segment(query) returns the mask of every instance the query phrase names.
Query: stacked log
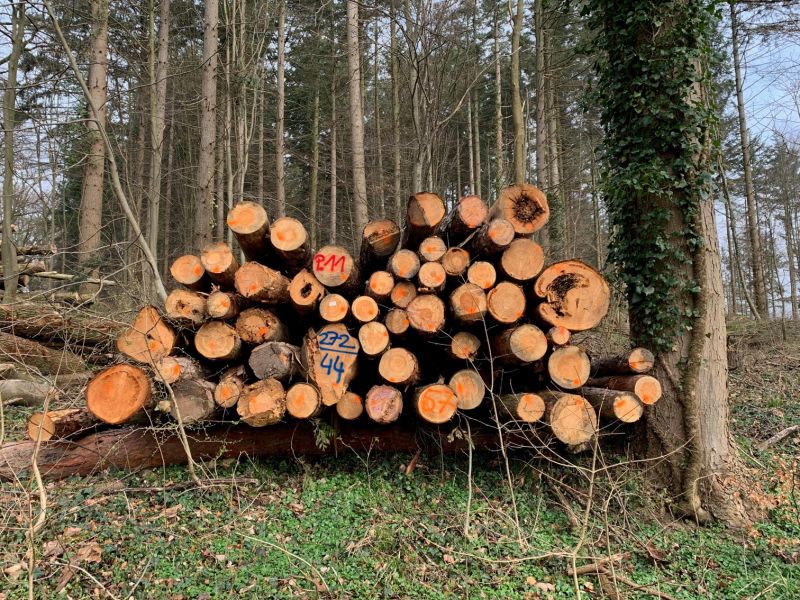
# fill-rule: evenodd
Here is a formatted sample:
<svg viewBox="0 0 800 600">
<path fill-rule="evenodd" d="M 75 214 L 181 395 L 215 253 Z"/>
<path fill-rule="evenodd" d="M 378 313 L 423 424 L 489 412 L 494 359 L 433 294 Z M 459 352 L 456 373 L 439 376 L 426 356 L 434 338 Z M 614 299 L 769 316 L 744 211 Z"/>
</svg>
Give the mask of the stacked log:
<svg viewBox="0 0 800 600">
<path fill-rule="evenodd" d="M 39 415 L 31 430 L 56 438 L 76 435 L 66 423 L 118 425 L 142 418 L 180 418 L 187 427 L 212 420 L 237 421 L 251 427 L 270 427 L 282 421 L 332 418 L 334 423 L 359 420 L 383 427 L 396 422 L 439 427 L 455 423 L 456 415 L 489 415 L 507 426 L 540 428 L 562 443 L 579 447 L 594 439 L 600 422 L 631 423 L 661 396 L 658 380 L 645 373 L 653 367 L 653 354 L 638 348 L 623 356 L 591 356 L 573 341 L 572 334 L 598 326 L 608 310 L 611 290 L 600 272 L 576 259 L 547 264 L 543 248 L 530 237 L 548 222 L 547 198 L 535 187 L 524 183 L 506 188 L 490 208 L 477 196 L 462 197 L 448 212 L 444 201 L 432 192 L 417 193 L 409 199 L 404 228 L 385 218 L 366 225 L 357 255 L 337 244 L 312 249 L 303 223 L 287 216 L 271 222 L 261 205 L 245 201 L 231 208 L 227 221 L 246 260 L 240 265 L 238 249 L 216 241 L 197 255 L 181 256 L 170 269 L 177 286 L 170 294 L 164 311 L 146 305 L 117 337 L 117 348 L 132 364 L 116 364 L 98 373 L 86 388 L 86 412 L 66 415 Z M 154 397 L 164 397 L 161 415 L 153 416 Z"/>
</svg>

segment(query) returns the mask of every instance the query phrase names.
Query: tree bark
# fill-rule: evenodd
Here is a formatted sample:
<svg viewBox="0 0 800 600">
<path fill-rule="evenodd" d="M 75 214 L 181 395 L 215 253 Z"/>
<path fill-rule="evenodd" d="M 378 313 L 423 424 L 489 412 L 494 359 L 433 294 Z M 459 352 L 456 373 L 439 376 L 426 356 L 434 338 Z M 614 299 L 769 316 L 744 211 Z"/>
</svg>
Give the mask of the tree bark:
<svg viewBox="0 0 800 600">
<path fill-rule="evenodd" d="M 215 171 L 217 91 L 218 34 L 219 10 L 218 0 L 205 0 L 204 7 L 203 67 L 202 73 L 201 90 L 200 144 L 197 181 L 199 186 L 196 206 L 194 213 L 194 246 L 198 250 L 210 242 Z"/>
<path fill-rule="evenodd" d="M 149 50 L 150 92 L 150 166 L 148 200 L 148 243 L 154 254 L 158 254 L 160 204 L 161 198 L 161 177 L 164 135 L 166 127 L 166 103 L 168 64 L 170 17 L 170 0 L 160 0 L 160 6 L 157 57 L 155 47 L 155 18 L 154 11 L 150 11 L 150 46 Z"/>
<path fill-rule="evenodd" d="M 356 232 L 362 231 L 369 219 L 368 210 L 364 150 L 364 136 L 363 113 L 361 93 L 362 74 L 360 61 L 361 57 L 359 47 L 359 5 L 355 0 L 347 0 L 347 34 L 349 82 L 350 118 L 352 160 L 354 227 Z"/>
<path fill-rule="evenodd" d="M 516 11 L 513 17 L 511 53 L 511 84 L 512 106 L 512 118 L 514 130 L 514 183 L 520 184 L 526 182 L 526 167 L 525 144 L 526 136 L 520 85 L 520 42 L 521 36 L 524 4 L 523 0 L 517 0 Z"/>
<path fill-rule="evenodd" d="M 280 0 L 278 4 L 277 79 L 276 120 L 276 213 L 280 218 L 286 215 L 285 175 L 284 171 L 285 151 L 284 131 L 285 87 L 285 0 Z"/>
<path fill-rule="evenodd" d="M 97 253 L 102 244 L 103 181 L 106 149 L 102 134 L 106 118 L 108 51 L 108 0 L 93 0 L 91 6 L 92 15 L 91 60 L 88 73 L 87 84 L 90 94 L 89 100 L 96 110 L 96 117 L 100 122 L 90 119 L 87 123 L 89 134 L 89 148 L 82 187 L 78 250 L 79 254 L 79 262 L 87 266 L 94 265 L 97 260 Z M 91 268 L 92 276 L 97 277 L 99 273 L 98 268 Z M 95 288 L 83 290 L 91 293 Z"/>
<path fill-rule="evenodd" d="M 15 163 L 14 134 L 16 119 L 17 71 L 24 44 L 23 38 L 24 32 L 25 2 L 21 1 L 11 5 L 11 51 L 8 57 L 8 62 L 3 102 L 3 143 L 4 147 L 3 194 L 2 258 L 4 291 L 2 299 L 3 303 L 12 303 L 15 299 L 18 281 L 16 249 L 13 242 L 14 224 L 14 167 Z"/>
</svg>

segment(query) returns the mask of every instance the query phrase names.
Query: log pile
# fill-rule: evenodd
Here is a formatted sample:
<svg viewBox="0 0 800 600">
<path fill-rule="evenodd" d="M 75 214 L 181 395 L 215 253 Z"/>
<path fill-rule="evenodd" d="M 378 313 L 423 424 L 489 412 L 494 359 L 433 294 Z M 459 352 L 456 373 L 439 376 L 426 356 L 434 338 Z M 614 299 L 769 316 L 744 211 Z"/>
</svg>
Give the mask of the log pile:
<svg viewBox="0 0 800 600">
<path fill-rule="evenodd" d="M 659 382 L 647 373 L 653 365 L 653 355 L 640 347 L 623 356 L 591 356 L 572 341 L 572 334 L 596 327 L 607 313 L 611 290 L 600 272 L 575 259 L 547 264 L 542 247 L 531 237 L 548 222 L 547 198 L 531 184 L 506 187 L 491 207 L 472 194 L 448 206 L 436 193 L 417 193 L 409 199 L 404 227 L 384 218 L 367 224 L 356 255 L 338 244 L 312 249 L 303 224 L 286 216 L 271 223 L 262 205 L 243 201 L 229 211 L 227 222 L 238 243 L 238 250 L 219 241 L 173 262 L 170 273 L 178 286 L 170 292 L 163 310 L 147 305 L 117 338 L 117 349 L 127 359 L 96 374 L 87 385 L 85 408 L 67 413 L 36 414 L 28 430 L 51 440 L 90 433 L 94 444 L 119 435 L 111 426 L 173 418 L 188 427 L 229 422 L 252 428 L 291 426 L 293 421 L 323 418 L 338 427 L 345 422 L 372 423 L 372 435 L 393 440 L 390 426 L 442 428 L 464 414 L 497 425 L 532 428 L 573 448 L 588 444 L 604 424 L 635 422 L 661 394 Z M 125 448 L 132 457 L 148 449 Z"/>
</svg>

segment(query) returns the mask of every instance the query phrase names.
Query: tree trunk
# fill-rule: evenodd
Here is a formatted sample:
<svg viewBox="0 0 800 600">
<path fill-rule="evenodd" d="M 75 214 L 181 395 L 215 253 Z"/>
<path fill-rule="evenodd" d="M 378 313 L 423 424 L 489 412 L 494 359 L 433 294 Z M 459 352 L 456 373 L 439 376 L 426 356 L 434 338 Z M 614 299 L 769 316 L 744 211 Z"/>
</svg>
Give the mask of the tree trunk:
<svg viewBox="0 0 800 600">
<path fill-rule="evenodd" d="M 738 475 L 745 472 L 734 450 L 728 425 L 729 407 L 727 388 L 726 331 L 720 259 L 712 193 L 707 188 L 711 170 L 710 130 L 703 114 L 707 98 L 701 82 L 699 51 L 708 41 L 707 5 L 699 0 L 683 0 L 650 6 L 649 12 L 639 11 L 634 22 L 624 19 L 618 3 L 603 3 L 595 10 L 595 22 L 606 29 L 602 51 L 608 52 L 607 66 L 600 71 L 616 109 L 603 115 L 606 125 L 606 155 L 617 173 L 633 168 L 671 169 L 680 168 L 664 151 L 686 152 L 676 149 L 674 140 L 658 133 L 676 127 L 698 132 L 690 164 L 685 171 L 691 179 L 667 176 L 666 181 L 674 184 L 642 191 L 636 182 L 617 179 L 607 190 L 621 206 L 611 214 L 620 226 L 629 215 L 639 224 L 658 215 L 670 215 L 662 236 L 651 235 L 637 239 L 635 256 L 666 252 L 661 243 L 669 245 L 667 256 L 679 256 L 660 267 L 644 269 L 641 261 L 626 256 L 619 264 L 623 278 L 637 281 L 639 286 L 654 286 L 664 298 L 674 298 L 677 306 L 657 308 L 676 310 L 676 314 L 691 315 L 690 326 L 678 326 L 665 342 L 661 330 L 652 329 L 652 303 L 633 298 L 637 291 L 629 287 L 631 334 L 634 342 L 658 349 L 655 376 L 662 383 L 663 395 L 659 402 L 648 409 L 642 449 L 646 457 L 660 460 L 662 480 L 683 493 L 679 511 L 703 522 L 712 514 L 729 523 L 745 524 L 746 517 L 735 489 Z M 642 144 L 654 150 L 643 158 L 631 155 L 629 146 L 617 140 L 617 118 L 626 113 L 624 136 L 643 136 Z M 637 113 L 637 106 L 660 103 L 668 92 L 672 98 L 681 90 L 684 100 L 674 99 L 674 109 L 662 111 L 654 127 L 651 113 Z M 642 76 L 654 81 L 652 67 L 663 79 L 663 84 L 649 87 L 642 97 L 633 97 L 631 82 Z M 692 231 L 702 243 L 690 247 L 685 231 Z M 671 294 L 672 290 L 696 287 L 695 293 Z M 664 292 L 664 277 L 678 280 Z M 622 39 L 634 39 L 633 46 L 617 42 Z M 675 58 L 667 64 L 661 61 L 666 54 Z M 675 90 L 676 77 L 684 89 Z M 661 31 L 657 37 L 650 34 L 656 27 Z M 651 161 L 665 161 L 649 167 Z"/>
<path fill-rule="evenodd" d="M 285 0 L 280 0 L 278 4 L 277 81 L 276 116 L 276 214 L 280 217 L 285 216 L 286 210 L 285 176 L 284 171 L 285 152 L 284 147 L 284 136 L 285 82 L 285 15 L 286 7 Z"/>
<path fill-rule="evenodd" d="M 319 228 L 318 217 L 319 157 L 319 132 L 320 110 L 319 75 L 317 75 L 315 86 L 313 111 L 311 129 L 311 168 L 309 196 L 309 201 L 310 205 L 309 212 L 310 240 L 311 248 L 318 248 L 318 233 Z"/>
<path fill-rule="evenodd" d="M 393 191 L 395 215 L 395 219 L 399 222 L 402 216 L 401 177 L 401 147 L 400 126 L 399 73 L 397 51 L 396 15 L 395 0 L 390 1 L 390 50 L 392 93 L 392 125 L 393 147 Z"/>
<path fill-rule="evenodd" d="M 81 357 L 66 349 L 60 350 L 49 348 L 37 342 L 9 334 L 4 332 L 0 332 L 0 353 L 33 370 L 37 370 L 46 375 L 55 375 L 61 373 L 81 373 L 87 371 L 88 367 Z"/>
<path fill-rule="evenodd" d="M 751 164 L 751 150 L 745 110 L 743 89 L 744 83 L 741 72 L 740 59 L 739 31 L 736 5 L 731 4 L 731 17 L 732 51 L 734 66 L 738 119 L 744 176 L 747 218 L 750 247 L 750 253 L 756 309 L 761 316 L 767 316 L 767 300 L 761 238 L 761 234 L 759 228 Z"/>
<path fill-rule="evenodd" d="M 520 84 L 520 40 L 521 36 L 524 4 L 523 0 L 517 0 L 516 12 L 513 17 L 511 56 L 511 83 L 512 105 L 512 116 L 514 131 L 514 183 L 520 184 L 526 182 L 525 129 Z"/>
<path fill-rule="evenodd" d="M 17 76 L 18 65 L 23 49 L 25 2 L 21 1 L 11 5 L 11 51 L 8 57 L 3 105 L 3 141 L 4 147 L 3 196 L 2 257 L 4 290 L 2 302 L 7 303 L 14 302 L 17 289 L 18 277 L 16 272 L 17 260 L 13 239 L 14 227 L 14 167 L 15 163 L 14 140 L 14 131 L 16 120 Z M 101 160 L 101 178 L 102 176 L 102 157 Z M 99 228 L 96 233 L 99 237 Z"/>
<path fill-rule="evenodd" d="M 194 212 L 194 245 L 197 250 L 203 247 L 211 240 L 211 230 L 215 169 L 217 90 L 218 35 L 219 9 L 218 0 L 205 0 L 204 7 L 203 67 L 202 73 L 201 94 L 200 144 L 197 181 L 199 186 L 196 206 Z"/>
<path fill-rule="evenodd" d="M 361 58 L 359 47 L 359 6 L 355 0 L 347 0 L 347 34 L 349 82 L 350 116 L 352 158 L 354 226 L 356 232 L 361 232 L 369 220 L 368 211 L 364 149 L 364 135 L 363 114 L 361 92 L 362 74 L 360 62 Z"/>
<path fill-rule="evenodd" d="M 478 91 L 476 90 L 474 94 L 474 103 L 475 107 L 474 112 L 473 130 L 475 157 L 474 161 L 475 175 L 475 189 L 474 193 L 478 196 L 482 196 L 481 175 L 481 148 L 480 125 L 480 108 Z"/>
<path fill-rule="evenodd" d="M 164 135 L 166 127 L 166 104 L 170 17 L 170 0 L 160 0 L 160 7 L 157 58 L 155 47 L 155 16 L 153 11 L 150 12 L 150 46 L 149 50 L 150 90 L 150 166 L 148 200 L 148 243 L 153 252 L 157 255 L 159 235 L 159 221 L 161 201 L 161 177 Z"/>
<path fill-rule="evenodd" d="M 106 118 L 108 53 L 108 0 L 93 0 L 91 5 L 92 17 L 91 58 L 87 82 L 90 94 L 89 101 L 94 106 L 99 123 L 90 119 L 87 123 L 89 134 L 89 149 L 85 168 L 81 199 L 78 252 L 80 264 L 95 265 L 98 259 L 97 254 L 102 244 L 103 181 L 106 149 L 102 133 Z M 100 273 L 96 267 L 90 270 L 95 278 Z M 83 291 L 94 292 L 97 287 Z"/>
<path fill-rule="evenodd" d="M 336 244 L 337 240 L 337 229 L 338 225 L 337 206 L 337 189 L 338 184 L 337 163 L 337 94 L 336 77 L 337 73 L 336 46 L 336 37 L 334 13 L 335 6 L 331 2 L 331 27 L 330 31 L 331 41 L 332 68 L 331 79 L 331 93 L 330 100 L 331 104 L 330 139 L 330 226 L 329 244 Z"/>
<path fill-rule="evenodd" d="M 495 181 L 495 191 L 498 196 L 504 184 L 504 153 L 502 116 L 502 75 L 501 66 L 497 8 L 495 8 L 494 23 L 494 52 L 495 74 L 495 101 L 494 105 L 495 111 L 495 162 L 496 166 Z"/>
</svg>

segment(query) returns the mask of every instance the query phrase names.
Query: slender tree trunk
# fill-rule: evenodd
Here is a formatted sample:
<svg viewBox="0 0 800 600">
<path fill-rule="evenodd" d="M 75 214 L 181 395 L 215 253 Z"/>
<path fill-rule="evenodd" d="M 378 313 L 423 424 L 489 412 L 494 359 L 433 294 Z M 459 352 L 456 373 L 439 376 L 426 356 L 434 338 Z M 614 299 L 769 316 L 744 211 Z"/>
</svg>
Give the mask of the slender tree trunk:
<svg viewBox="0 0 800 600">
<path fill-rule="evenodd" d="M 498 10 L 495 8 L 494 23 L 494 51 L 495 73 L 495 159 L 496 166 L 495 181 L 495 192 L 498 196 L 504 185 L 503 129 L 502 120 L 502 75 L 500 53 L 498 21 Z"/>
<path fill-rule="evenodd" d="M 761 318 L 760 314 L 746 286 L 746 280 L 741 262 L 741 256 L 738 244 L 738 238 L 736 234 L 735 223 L 732 221 L 730 234 L 732 239 L 734 254 L 733 256 L 736 263 L 737 271 L 739 275 L 739 279 L 742 285 L 741 290 L 744 297 L 753 316 L 757 320 Z M 720 177 L 722 193 L 727 212 L 733 217 L 734 213 L 733 209 L 727 180 L 721 156 L 717 157 L 717 170 Z"/>
<path fill-rule="evenodd" d="M 285 156 L 284 145 L 284 119 L 285 97 L 285 0 L 280 0 L 278 8 L 277 80 L 276 123 L 276 213 L 280 216 L 284 216 L 286 212 L 284 161 Z"/>
<path fill-rule="evenodd" d="M 165 211 L 164 209 L 162 256 L 162 273 L 168 273 L 171 262 L 171 225 L 172 203 L 172 183 L 174 178 L 173 173 L 174 149 L 174 114 L 170 120 L 167 153 L 167 171 L 168 175 L 165 182 L 164 199 Z"/>
<path fill-rule="evenodd" d="M 368 221 L 368 212 L 364 149 L 364 131 L 361 92 L 362 73 L 360 64 L 359 35 L 360 28 L 359 24 L 358 3 L 354 0 L 347 0 L 347 34 L 349 81 L 350 120 L 352 155 L 354 227 L 353 239 L 357 242 L 364 227 Z"/>
<path fill-rule="evenodd" d="M 462 168 L 461 159 L 462 161 L 461 142 L 460 131 L 456 131 L 456 163 L 457 183 L 457 187 L 456 200 L 463 195 L 462 178 Z"/>
<path fill-rule="evenodd" d="M 756 307 L 759 313 L 766 313 L 767 304 L 761 238 L 758 221 L 751 165 L 751 151 L 744 103 L 743 88 L 743 80 L 741 72 L 740 57 L 739 31 L 736 6 L 731 2 L 731 16 L 732 50 L 734 67 L 739 129 L 743 163 L 748 229 L 748 235 L 750 244 L 752 273 L 755 290 L 754 294 Z"/>
<path fill-rule="evenodd" d="M 331 28 L 330 32 L 331 40 L 332 69 L 331 80 L 331 130 L 330 153 L 330 243 L 335 245 L 337 241 L 338 211 L 337 187 L 338 183 L 337 162 L 337 94 L 336 77 L 337 73 L 335 21 L 333 14 L 334 6 L 332 2 L 331 7 Z"/>
<path fill-rule="evenodd" d="M 474 129 L 475 165 L 475 195 L 482 196 L 481 183 L 481 147 L 480 127 L 479 123 L 480 121 L 478 95 L 477 89 L 475 93 Z"/>
<path fill-rule="evenodd" d="M 166 104 L 169 46 L 170 10 L 170 0 L 160 0 L 157 58 L 155 46 L 155 13 L 151 9 L 150 38 L 150 69 L 151 85 L 150 94 L 151 126 L 150 137 L 151 147 L 148 204 L 148 243 L 153 252 L 158 255 L 160 203 L 161 197 L 161 177 L 164 135 L 166 127 Z"/>
<path fill-rule="evenodd" d="M 726 231 L 728 259 L 729 275 L 730 305 L 730 315 L 736 315 L 737 311 L 736 281 L 735 260 L 733 250 L 733 220 L 727 203 L 724 203 L 724 208 Z"/>
<path fill-rule="evenodd" d="M 318 236 L 318 190 L 319 168 L 319 131 L 320 109 L 319 79 L 318 75 L 316 79 L 311 132 L 311 174 L 310 189 L 309 193 L 310 197 L 310 213 L 309 217 L 310 225 L 310 239 L 312 248 L 317 248 Z"/>
<path fill-rule="evenodd" d="M 559 135 L 560 121 L 556 102 L 555 85 L 552 66 L 552 44 L 550 32 L 546 27 L 543 32 L 546 121 L 548 150 L 548 192 L 551 213 L 548 231 L 551 255 L 553 259 L 559 260 L 565 258 L 567 245 L 567 231 L 566 210 L 561 182 Z"/>
<path fill-rule="evenodd" d="M 473 134 L 472 119 L 472 98 L 470 93 L 468 98 L 467 111 L 467 121 L 468 145 L 469 161 L 468 165 L 469 169 L 469 194 L 474 194 L 476 189 L 475 184 L 475 158 Z"/>
<path fill-rule="evenodd" d="M 377 157 L 377 171 L 376 175 L 378 196 L 381 216 L 386 215 L 385 196 L 383 186 L 383 170 L 382 147 L 381 122 L 379 95 L 379 42 L 378 19 L 377 14 L 374 23 L 374 49 L 373 64 L 374 68 L 373 91 L 374 118 L 375 120 L 375 142 Z"/>
<path fill-rule="evenodd" d="M 390 15 L 390 48 L 392 95 L 392 124 L 393 146 L 393 188 L 395 211 L 395 218 L 399 223 L 402 215 L 401 180 L 401 154 L 400 121 L 399 78 L 397 35 L 396 13 L 395 0 L 391 0 Z"/>
<path fill-rule="evenodd" d="M 97 110 L 97 118 L 103 122 L 98 124 L 93 118 L 88 121 L 89 139 L 89 150 L 86 162 L 81 198 L 81 209 L 79 223 L 79 262 L 87 265 L 97 263 L 97 254 L 102 242 L 103 187 L 105 159 L 105 145 L 100 128 L 105 127 L 107 90 L 108 46 L 108 0 L 93 0 L 91 5 L 92 17 L 91 58 L 87 82 L 90 95 L 90 101 Z M 95 268 L 91 274 L 96 277 L 99 271 Z"/>
<path fill-rule="evenodd" d="M 217 62 L 219 11 L 218 0 L 205 0 L 204 14 L 203 65 L 201 88 L 201 106 L 200 143 L 198 169 L 198 198 L 195 213 L 195 248 L 199 249 L 211 240 L 211 226 L 212 218 L 216 151 L 217 72 Z"/>
<path fill-rule="evenodd" d="M 216 214 L 215 219 L 216 223 L 215 238 L 221 241 L 225 236 L 225 225 L 223 220 L 224 214 L 223 207 L 225 203 L 226 193 L 226 181 L 231 181 L 230 177 L 226 177 L 226 160 L 229 156 L 229 146 L 228 142 L 229 136 L 228 124 L 227 120 L 228 112 L 226 109 L 225 118 L 217 127 L 218 133 L 218 138 L 216 142 L 215 159 L 215 204 Z M 226 100 L 226 107 L 229 105 Z"/>
<path fill-rule="evenodd" d="M 265 164 L 264 132 L 265 116 L 265 94 L 262 88 L 259 94 L 260 98 L 259 103 L 259 108 L 257 116 L 258 120 L 258 136 L 257 167 L 258 171 L 257 176 L 257 191 L 259 203 L 264 204 L 265 200 L 264 194 L 265 188 L 264 170 Z"/>
<path fill-rule="evenodd" d="M 550 188 L 547 165 L 549 164 L 548 150 L 549 146 L 547 132 L 548 132 L 546 107 L 545 56 L 544 52 L 545 36 L 543 14 L 543 0 L 535 0 L 534 12 L 535 22 L 536 92 L 536 159 L 537 181 L 538 186 L 546 191 Z"/>
<path fill-rule="evenodd" d="M 14 143 L 14 131 L 16 120 L 17 74 L 19 61 L 23 50 L 24 38 L 25 1 L 20 1 L 10 6 L 11 20 L 11 51 L 8 57 L 6 82 L 3 101 L 3 133 L 4 155 L 3 184 L 3 233 L 2 248 L 3 280 L 4 284 L 3 303 L 10 303 L 14 301 L 18 284 L 16 248 L 13 241 L 14 201 L 14 164 L 15 160 Z M 102 157 L 101 159 L 101 178 L 102 176 Z"/>
<path fill-rule="evenodd" d="M 520 44 L 524 4 L 523 0 L 517 0 L 516 12 L 513 17 L 511 56 L 511 83 L 512 105 L 512 116 L 514 131 L 514 183 L 523 183 L 526 179 L 526 161 L 525 144 L 526 140 L 525 123 L 523 116 L 523 111 L 520 80 Z"/>
</svg>

